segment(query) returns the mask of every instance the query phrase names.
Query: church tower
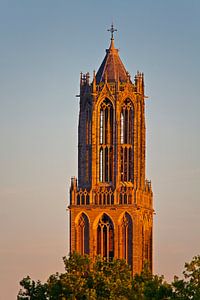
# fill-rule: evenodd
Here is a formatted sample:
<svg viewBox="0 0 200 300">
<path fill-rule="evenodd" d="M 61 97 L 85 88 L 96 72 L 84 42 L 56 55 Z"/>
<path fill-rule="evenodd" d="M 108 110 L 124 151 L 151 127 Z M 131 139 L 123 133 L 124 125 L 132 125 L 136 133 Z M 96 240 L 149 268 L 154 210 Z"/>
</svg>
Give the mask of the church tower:
<svg viewBox="0 0 200 300">
<path fill-rule="evenodd" d="M 145 171 L 145 109 L 144 76 L 138 71 L 133 81 L 124 66 L 119 56 L 119 51 L 115 48 L 113 34 L 115 30 L 112 25 L 110 30 L 111 34 L 111 42 L 104 59 L 97 73 L 94 72 L 92 82 L 88 73 L 80 75 L 80 103 L 78 137 L 78 180 L 72 177 L 70 192 L 70 252 L 76 251 L 82 254 L 88 254 L 93 258 L 98 255 L 108 259 L 116 258 L 125 259 L 134 273 L 140 273 L 146 260 L 152 271 L 152 239 L 153 217 L 153 195 L 150 181 L 146 180 Z"/>
</svg>

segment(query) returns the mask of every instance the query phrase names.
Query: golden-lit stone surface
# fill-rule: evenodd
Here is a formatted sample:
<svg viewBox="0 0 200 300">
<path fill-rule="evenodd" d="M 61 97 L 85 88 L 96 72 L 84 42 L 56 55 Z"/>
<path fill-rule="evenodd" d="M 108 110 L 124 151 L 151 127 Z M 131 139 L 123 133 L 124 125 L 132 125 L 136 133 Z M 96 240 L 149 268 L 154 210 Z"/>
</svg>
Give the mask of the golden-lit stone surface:
<svg viewBox="0 0 200 300">
<path fill-rule="evenodd" d="M 145 179 L 145 146 L 146 142 L 145 131 L 145 110 L 144 77 L 142 73 L 137 73 L 133 83 L 121 60 L 112 37 L 110 46 L 96 76 L 94 72 L 91 84 L 89 74 L 81 74 L 80 83 L 80 104 L 78 138 L 78 183 L 76 178 L 72 178 L 70 193 L 70 251 L 77 251 L 83 254 L 87 252 L 92 258 L 99 254 L 106 257 L 124 258 L 131 266 L 133 273 L 140 273 L 145 261 L 149 262 L 150 267 L 152 270 L 152 238 L 153 216 L 153 195 L 150 182 Z"/>
</svg>

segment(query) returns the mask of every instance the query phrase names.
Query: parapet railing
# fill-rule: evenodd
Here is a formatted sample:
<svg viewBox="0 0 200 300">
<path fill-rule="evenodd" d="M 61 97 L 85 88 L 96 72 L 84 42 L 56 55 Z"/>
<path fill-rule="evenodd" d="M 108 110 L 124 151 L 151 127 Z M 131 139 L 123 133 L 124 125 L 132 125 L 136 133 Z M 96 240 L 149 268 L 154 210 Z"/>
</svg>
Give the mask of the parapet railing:
<svg viewBox="0 0 200 300">
<path fill-rule="evenodd" d="M 106 186 L 99 186 L 94 189 L 83 189 L 77 187 L 77 179 L 73 177 L 71 182 L 70 201 L 70 205 L 101 205 L 129 205 L 134 204 L 139 206 L 148 207 L 152 206 L 152 198 L 151 181 L 146 180 L 143 190 L 139 189 L 134 189 L 133 187 L 122 185 L 116 189 Z"/>
</svg>

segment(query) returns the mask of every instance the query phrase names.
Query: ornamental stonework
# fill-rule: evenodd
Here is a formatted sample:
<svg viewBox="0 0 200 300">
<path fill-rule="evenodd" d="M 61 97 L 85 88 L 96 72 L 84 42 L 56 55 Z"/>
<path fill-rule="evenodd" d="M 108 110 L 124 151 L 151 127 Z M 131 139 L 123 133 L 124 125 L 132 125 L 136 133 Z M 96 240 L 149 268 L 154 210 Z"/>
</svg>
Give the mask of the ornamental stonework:
<svg viewBox="0 0 200 300">
<path fill-rule="evenodd" d="M 144 77 L 143 73 L 137 72 L 133 81 L 124 66 L 114 45 L 113 27 L 111 27 L 111 40 L 110 47 L 106 51 L 106 55 L 97 73 L 94 72 L 91 83 L 89 73 L 81 74 L 80 81 L 80 102 L 78 136 L 78 180 L 72 177 L 70 192 L 70 252 L 76 251 L 82 254 L 87 254 L 94 258 L 99 255 L 106 259 L 118 258 L 123 259 L 130 265 L 133 273 L 140 273 L 146 261 L 152 270 L 152 259 L 153 201 L 151 182 L 146 179 L 145 170 L 145 151 L 146 143 Z"/>
</svg>

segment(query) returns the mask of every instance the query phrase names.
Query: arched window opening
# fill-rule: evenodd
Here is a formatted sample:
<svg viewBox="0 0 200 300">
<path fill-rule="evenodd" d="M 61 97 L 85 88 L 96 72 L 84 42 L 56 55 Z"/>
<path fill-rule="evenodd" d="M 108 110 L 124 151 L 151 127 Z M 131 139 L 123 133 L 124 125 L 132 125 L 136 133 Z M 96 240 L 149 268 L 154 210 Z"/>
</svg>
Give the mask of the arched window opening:
<svg viewBox="0 0 200 300">
<path fill-rule="evenodd" d="M 107 99 L 106 99 L 101 103 L 100 108 L 100 144 L 112 144 L 113 142 L 113 107 L 111 101 Z"/>
<path fill-rule="evenodd" d="M 144 247 L 145 243 L 144 232 L 144 227 L 142 224 L 142 230 L 141 228 L 142 234 L 142 262 L 144 266 L 145 257 L 144 259 L 144 251 L 145 245 Z"/>
<path fill-rule="evenodd" d="M 123 104 L 122 106 L 121 113 L 121 118 L 120 122 L 121 126 L 120 130 L 121 144 L 121 153 L 120 157 L 121 165 L 121 181 L 126 182 L 133 182 L 133 159 L 134 137 L 134 111 L 132 103 L 129 99 L 126 99 Z"/>
<path fill-rule="evenodd" d="M 77 198 L 77 205 L 80 205 L 80 195 L 78 193 Z"/>
<path fill-rule="evenodd" d="M 150 234 L 149 241 L 149 249 L 150 247 L 149 252 L 149 267 L 151 272 L 152 270 L 152 228 L 150 228 L 149 233 Z"/>
<path fill-rule="evenodd" d="M 129 265 L 132 265 L 132 255 L 133 255 L 132 251 L 133 247 L 132 249 L 133 230 L 132 220 L 129 214 L 127 213 L 125 213 L 122 219 L 121 225 L 122 235 L 122 255 L 123 257 Z"/>
<path fill-rule="evenodd" d="M 79 253 L 83 255 L 85 254 L 89 254 L 89 221 L 86 215 L 82 213 L 78 221 L 77 226 L 77 235 L 76 248 Z"/>
<path fill-rule="evenodd" d="M 134 120 L 134 109 L 132 103 L 130 99 L 126 99 L 123 104 L 122 106 L 121 113 L 121 144 L 133 144 L 133 138 Z"/>
<path fill-rule="evenodd" d="M 100 193 L 99 198 L 99 205 L 102 205 L 102 195 Z"/>
<path fill-rule="evenodd" d="M 85 197 L 83 193 L 81 196 L 81 204 L 84 205 L 85 203 Z"/>
<path fill-rule="evenodd" d="M 111 198 L 111 204 L 114 204 L 114 195 L 112 193 Z"/>
<path fill-rule="evenodd" d="M 91 151 L 92 133 L 91 122 L 92 116 L 91 111 L 91 107 L 89 103 L 89 101 L 86 105 L 85 112 L 85 131 L 84 129 L 85 134 L 85 138 L 86 144 L 84 148 L 85 165 L 84 170 L 84 182 L 88 185 L 91 179 L 90 161 L 91 157 Z"/>
<path fill-rule="evenodd" d="M 124 115 L 122 111 L 121 113 L 121 144 L 125 143 L 124 142 Z"/>
<path fill-rule="evenodd" d="M 150 225 L 147 217 L 144 217 L 142 228 L 142 256 L 143 266 L 147 261 L 149 269 L 152 270 L 152 228 Z"/>
<path fill-rule="evenodd" d="M 100 110 L 100 144 L 103 144 L 103 125 L 104 111 L 102 110 Z"/>
<path fill-rule="evenodd" d="M 148 233 L 146 230 L 145 234 L 145 238 L 146 236 L 145 241 L 145 250 L 144 248 L 145 252 L 145 253 L 144 257 L 145 255 L 145 260 L 148 261 L 149 259 L 148 260 L 149 256 L 148 253 L 149 255 L 149 248 L 148 237 Z"/>
<path fill-rule="evenodd" d="M 113 147 L 111 146 L 101 146 L 99 154 L 99 181 L 102 182 L 111 182 L 113 177 Z"/>
<path fill-rule="evenodd" d="M 113 145 L 112 147 L 113 141 L 113 107 L 111 102 L 107 99 L 105 99 L 100 105 L 99 136 L 100 149 L 99 152 L 99 181 L 102 182 L 111 182 L 113 178 Z"/>
<path fill-rule="evenodd" d="M 108 157 L 108 147 L 106 147 L 105 150 L 105 161 L 104 166 L 105 164 L 105 171 L 104 169 L 105 173 L 105 180 L 103 181 L 108 182 L 109 181 L 108 178 L 109 174 L 108 170 L 109 172 L 108 165 L 109 164 Z"/>
<path fill-rule="evenodd" d="M 103 215 L 100 219 L 97 228 L 97 254 L 100 255 L 108 260 L 113 258 L 114 256 L 114 227 L 111 219 L 105 214 L 103 214 Z"/>
<path fill-rule="evenodd" d="M 108 177 L 109 181 L 112 181 L 113 175 L 113 148 L 112 145 L 109 149 L 109 179 Z"/>
<path fill-rule="evenodd" d="M 103 149 L 101 146 L 100 151 L 99 157 L 100 155 L 99 162 L 100 160 L 99 167 L 99 172 L 100 182 L 103 182 Z"/>
<path fill-rule="evenodd" d="M 86 131 L 85 129 L 86 135 L 86 142 L 87 146 L 89 144 L 91 144 L 91 110 L 89 106 L 87 104 L 86 113 Z"/>
<path fill-rule="evenodd" d="M 151 271 L 152 267 L 152 228 L 148 228 L 148 227 L 147 225 L 144 231 L 144 261 L 148 262 L 148 266 L 150 269 Z"/>
<path fill-rule="evenodd" d="M 103 204 L 106 205 L 107 203 L 106 198 L 107 198 L 105 193 L 103 193 Z"/>
<path fill-rule="evenodd" d="M 127 194 L 125 192 L 124 197 L 124 204 L 127 204 Z"/>
</svg>

